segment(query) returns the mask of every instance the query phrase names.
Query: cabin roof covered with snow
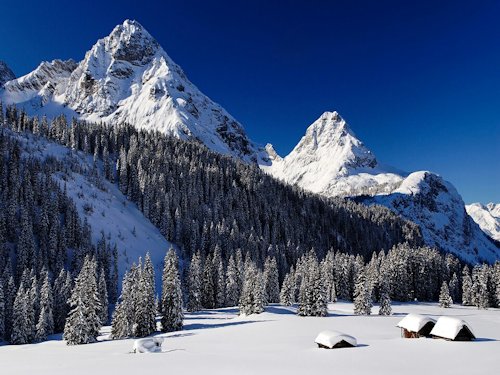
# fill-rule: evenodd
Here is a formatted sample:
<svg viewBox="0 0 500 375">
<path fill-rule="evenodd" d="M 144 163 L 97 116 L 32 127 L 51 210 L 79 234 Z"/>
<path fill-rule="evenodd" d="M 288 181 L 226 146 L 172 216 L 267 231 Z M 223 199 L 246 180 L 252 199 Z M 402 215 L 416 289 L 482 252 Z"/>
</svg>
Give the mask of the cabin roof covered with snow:
<svg viewBox="0 0 500 375">
<path fill-rule="evenodd" d="M 326 330 L 328 331 L 323 331 L 319 333 L 315 340 L 315 343 L 322 345 L 326 347 L 331 348 L 343 341 L 353 346 L 357 346 L 357 340 L 353 337 L 344 333 L 336 331 L 330 331 Z"/>
<path fill-rule="evenodd" d="M 454 317 L 442 316 L 438 320 L 431 332 L 431 335 L 447 339 L 454 340 L 460 332 L 464 327 L 469 331 L 473 338 L 475 338 L 475 335 L 469 325 L 463 320 Z"/>
<path fill-rule="evenodd" d="M 426 324 L 430 322 L 435 323 L 436 320 L 428 316 L 417 314 L 407 314 L 397 325 L 397 327 L 405 329 L 412 332 L 419 332 Z"/>
</svg>

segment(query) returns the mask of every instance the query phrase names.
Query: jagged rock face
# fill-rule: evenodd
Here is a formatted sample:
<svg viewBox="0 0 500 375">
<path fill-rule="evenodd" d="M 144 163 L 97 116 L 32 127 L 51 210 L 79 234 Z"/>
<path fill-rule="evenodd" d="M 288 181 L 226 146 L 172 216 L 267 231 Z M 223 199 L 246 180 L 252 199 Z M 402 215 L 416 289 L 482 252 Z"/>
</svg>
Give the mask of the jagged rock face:
<svg viewBox="0 0 500 375">
<path fill-rule="evenodd" d="M 16 78 L 15 75 L 5 62 L 1 61 L 0 62 L 0 88 L 7 82 Z"/>
<path fill-rule="evenodd" d="M 198 88 L 189 81 L 180 67 L 174 63 L 158 43 L 138 22 L 128 20 L 114 28 L 110 35 L 100 40 L 86 53 L 85 58 L 66 75 L 49 79 L 51 88 L 42 93 L 37 90 L 19 87 L 20 92 L 30 91 L 30 101 L 37 105 L 25 106 L 31 114 L 53 114 L 62 112 L 85 120 L 112 124 L 129 123 L 141 129 L 154 130 L 186 139 L 195 139 L 203 143 L 212 150 L 239 158 L 247 162 L 267 163 L 266 152 L 249 140 L 240 124 L 219 105 L 200 92 Z M 26 102 L 25 98 L 2 89 L 0 96 L 5 102 L 20 104 Z"/>
<path fill-rule="evenodd" d="M 466 206 L 467 212 L 472 218 L 480 227 L 487 234 L 493 239 L 500 242 L 500 204 L 490 203 L 486 205 L 479 203 L 474 203 Z"/>
</svg>

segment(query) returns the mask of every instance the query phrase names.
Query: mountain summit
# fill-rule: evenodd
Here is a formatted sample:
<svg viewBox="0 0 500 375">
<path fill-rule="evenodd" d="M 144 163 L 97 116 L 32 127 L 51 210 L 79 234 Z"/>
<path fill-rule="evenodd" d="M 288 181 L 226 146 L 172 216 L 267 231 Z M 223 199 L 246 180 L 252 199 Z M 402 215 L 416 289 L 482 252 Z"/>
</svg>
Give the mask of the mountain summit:
<svg viewBox="0 0 500 375">
<path fill-rule="evenodd" d="M 402 177 L 393 173 L 389 170 L 382 170 L 374 154 L 359 140 L 343 118 L 335 111 L 333 112 L 325 112 L 307 128 L 306 132 L 297 145 L 286 157 L 281 158 L 275 152 L 271 154 L 272 146 L 268 145 L 267 149 L 272 161 L 271 166 L 264 166 L 263 169 L 274 176 L 292 184 L 296 184 L 308 190 L 328 196 L 349 196 L 367 194 L 373 195 L 382 191 L 388 192 L 387 186 L 391 187 L 399 183 Z"/>
<path fill-rule="evenodd" d="M 141 129 L 154 130 L 181 138 L 198 140 L 214 151 L 239 158 L 247 162 L 267 163 L 266 152 L 249 140 L 243 128 L 226 110 L 203 94 L 195 85 L 190 82 L 182 70 L 167 54 L 153 37 L 136 21 L 126 20 L 123 24 L 116 26 L 109 36 L 99 40 L 86 54 L 84 59 L 77 64 L 56 60 L 50 63 L 44 63 L 33 72 L 23 77 L 11 80 L 0 92 L 0 100 L 8 104 L 15 104 L 25 109 L 29 114 L 55 116 L 63 113 L 85 120 L 112 124 L 129 123 Z"/>
</svg>

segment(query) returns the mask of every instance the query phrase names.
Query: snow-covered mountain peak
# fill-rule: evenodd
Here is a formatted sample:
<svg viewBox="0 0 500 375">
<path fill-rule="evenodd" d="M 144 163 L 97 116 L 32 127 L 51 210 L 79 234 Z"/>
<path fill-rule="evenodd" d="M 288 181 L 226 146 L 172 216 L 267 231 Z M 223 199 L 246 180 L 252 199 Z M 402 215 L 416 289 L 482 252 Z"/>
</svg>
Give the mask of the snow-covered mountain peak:
<svg viewBox="0 0 500 375">
<path fill-rule="evenodd" d="M 305 135 L 294 149 L 285 159 L 292 160 L 302 159 L 307 154 L 310 158 L 308 162 L 315 160 L 324 160 L 328 162 L 331 168 L 335 169 L 337 175 L 346 175 L 354 169 L 363 168 L 374 168 L 377 164 L 375 157 L 354 134 L 345 121 L 336 111 L 332 112 L 325 112 L 312 124 L 308 128 Z"/>
<path fill-rule="evenodd" d="M 15 75 L 5 62 L 4 62 L 0 60 L 0 87 L 1 87 L 7 82 L 16 78 Z"/>
<path fill-rule="evenodd" d="M 248 162 L 266 164 L 270 162 L 265 151 L 248 139 L 242 126 L 223 108 L 205 95 L 188 79 L 182 70 L 167 54 L 153 37 L 136 21 L 127 20 L 114 28 L 110 34 L 95 43 L 80 63 L 57 74 L 40 74 L 41 66 L 27 76 L 26 82 L 17 81 L 17 85 L 0 89 L 0 100 L 23 107 L 30 115 L 47 115 L 51 117 L 61 114 L 78 117 L 83 120 L 113 124 L 129 123 L 138 128 L 157 131 L 186 139 L 195 139 L 214 151 L 233 156 Z"/>
</svg>

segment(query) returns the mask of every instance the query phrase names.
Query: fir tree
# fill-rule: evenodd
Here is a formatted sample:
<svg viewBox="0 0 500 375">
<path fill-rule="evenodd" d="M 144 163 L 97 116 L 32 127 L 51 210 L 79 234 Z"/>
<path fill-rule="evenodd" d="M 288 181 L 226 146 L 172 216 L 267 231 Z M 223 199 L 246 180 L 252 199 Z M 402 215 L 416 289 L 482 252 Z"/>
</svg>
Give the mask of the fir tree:
<svg viewBox="0 0 500 375">
<path fill-rule="evenodd" d="M 444 280 L 441 287 L 439 298 L 439 301 L 440 307 L 444 308 L 448 308 L 452 305 L 453 301 L 451 296 L 450 295 L 449 289 L 447 284 Z"/>
<path fill-rule="evenodd" d="M 294 272 L 292 267 L 289 273 L 285 275 L 282 286 L 280 294 L 280 303 L 285 306 L 292 306 L 294 302 L 295 294 L 295 277 Z"/>
<path fill-rule="evenodd" d="M 135 336 L 140 337 L 145 337 L 156 331 L 156 308 L 155 299 L 154 276 L 154 270 L 149 253 L 147 253 L 144 266 L 139 279 L 136 314 L 136 318 Z"/>
<path fill-rule="evenodd" d="M 228 262 L 226 280 L 227 278 L 226 291 L 226 304 L 229 306 L 236 306 L 239 301 L 241 292 L 240 285 L 239 281 L 240 277 L 236 262 L 232 254 Z"/>
<path fill-rule="evenodd" d="M 265 298 L 265 289 L 262 274 L 257 269 L 257 268 L 253 262 L 246 263 L 243 288 L 239 304 L 240 314 L 245 315 L 258 314 L 264 312 Z"/>
<path fill-rule="evenodd" d="M 267 303 L 278 303 L 280 298 L 279 280 L 279 276 L 278 271 L 276 260 L 275 258 L 271 258 L 267 257 L 264 267 L 264 275 L 265 281 L 266 299 Z"/>
<path fill-rule="evenodd" d="M 203 287 L 202 300 L 202 304 L 204 308 L 211 309 L 215 308 L 215 299 L 214 294 L 215 289 L 213 277 L 214 272 L 213 271 L 213 266 L 210 258 L 207 258 L 204 263 L 203 278 L 202 289 Z"/>
<path fill-rule="evenodd" d="M 41 341 L 46 340 L 47 336 L 54 332 L 53 307 L 53 302 L 52 289 L 51 285 L 49 281 L 48 272 L 44 272 L 44 277 L 43 282 L 40 293 L 40 312 L 37 325 L 36 326 L 36 337 L 37 341 Z"/>
<path fill-rule="evenodd" d="M 380 297 L 379 301 L 380 305 L 379 310 L 379 315 L 384 315 L 384 316 L 392 314 L 391 299 L 390 299 L 388 282 L 385 276 L 383 275 L 382 274 L 382 279 L 380 282 Z"/>
<path fill-rule="evenodd" d="M 30 323 L 28 318 L 28 314 L 27 307 L 29 296 L 29 291 L 26 291 L 25 287 L 23 282 L 21 282 L 16 295 L 14 303 L 13 308 L 12 331 L 10 337 L 10 342 L 13 344 L 26 344 L 30 342 L 30 334 L 31 336 L 30 327 Z"/>
<path fill-rule="evenodd" d="M 122 284 L 122 290 L 119 301 L 113 314 L 111 336 L 114 339 L 120 339 L 134 336 L 136 311 L 135 304 L 135 290 L 137 289 L 135 283 L 139 271 L 137 266 L 133 265 L 129 271 L 125 273 Z"/>
<path fill-rule="evenodd" d="M 367 281 L 366 276 L 365 270 L 361 269 L 358 273 L 356 280 L 355 288 L 354 293 L 354 313 L 357 315 L 370 315 L 372 306 L 371 287 Z"/>
<path fill-rule="evenodd" d="M 178 260 L 177 255 L 174 249 L 170 248 L 165 258 L 162 280 L 162 298 L 161 302 L 163 315 L 161 321 L 163 332 L 168 332 L 181 330 L 183 325 L 182 294 L 178 268 Z"/>
<path fill-rule="evenodd" d="M 199 253 L 195 253 L 192 258 L 189 268 L 188 275 L 188 303 L 187 307 L 188 311 L 193 312 L 201 310 L 202 306 L 202 279 L 203 275 L 201 262 L 201 258 Z"/>
<path fill-rule="evenodd" d="M 72 282 L 71 275 L 63 268 L 60 272 L 54 283 L 54 301 L 53 308 L 54 328 L 55 332 L 62 332 L 64 329 L 66 318 L 70 310 L 69 305 L 69 300 L 71 296 Z"/>
<path fill-rule="evenodd" d="M 95 342 L 98 336 L 101 321 L 99 316 L 100 306 L 96 270 L 96 261 L 87 256 L 84 261 L 83 266 L 75 281 L 69 304 L 71 309 L 66 321 L 64 331 L 64 337 L 68 345 L 77 345 Z"/>
<path fill-rule="evenodd" d="M 105 274 L 103 269 L 101 267 L 101 272 L 99 273 L 98 286 L 100 306 L 99 314 L 100 320 L 102 325 L 106 325 L 108 322 L 108 311 L 109 307 L 108 302 L 108 296 L 106 282 Z"/>
<path fill-rule="evenodd" d="M 469 306 L 473 305 L 473 292 L 472 290 L 473 286 L 472 279 L 469 272 L 469 267 L 465 266 L 462 273 L 462 304 L 465 306 Z"/>
</svg>

